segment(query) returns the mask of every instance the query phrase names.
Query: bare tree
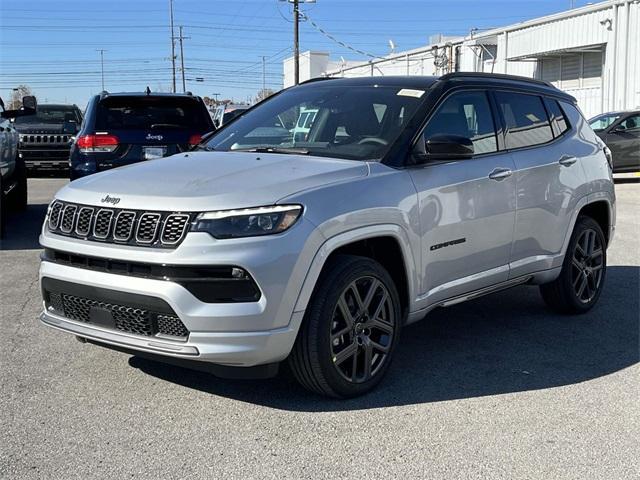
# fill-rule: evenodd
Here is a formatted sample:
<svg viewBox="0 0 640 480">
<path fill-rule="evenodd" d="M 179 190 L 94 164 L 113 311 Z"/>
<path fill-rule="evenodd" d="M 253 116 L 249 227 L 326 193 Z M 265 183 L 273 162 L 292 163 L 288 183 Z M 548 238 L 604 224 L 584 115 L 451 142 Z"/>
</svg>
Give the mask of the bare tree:
<svg viewBox="0 0 640 480">
<path fill-rule="evenodd" d="M 26 85 L 19 85 L 18 87 L 14 88 L 12 92 L 11 99 L 7 108 L 8 109 L 15 110 L 19 109 L 22 105 L 22 97 L 32 95 L 32 91 L 30 87 Z"/>
<path fill-rule="evenodd" d="M 258 91 L 257 96 L 256 94 L 255 101 L 256 103 L 261 101 L 269 97 L 275 93 L 275 91 L 271 89 L 266 88 Z"/>
</svg>

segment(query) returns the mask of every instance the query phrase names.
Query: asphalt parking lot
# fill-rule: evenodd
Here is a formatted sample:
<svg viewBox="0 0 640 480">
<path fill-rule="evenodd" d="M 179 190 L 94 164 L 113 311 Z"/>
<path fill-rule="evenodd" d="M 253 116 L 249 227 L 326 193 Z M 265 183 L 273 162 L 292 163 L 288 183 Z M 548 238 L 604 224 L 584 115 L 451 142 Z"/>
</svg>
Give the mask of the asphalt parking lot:
<svg viewBox="0 0 640 480">
<path fill-rule="evenodd" d="M 618 227 L 609 255 L 606 287 L 598 306 L 585 317 L 563 317 L 546 311 L 536 287 L 520 287 L 433 313 L 424 321 L 405 329 L 396 361 L 381 387 L 365 397 L 347 401 L 333 401 L 307 394 L 285 375 L 265 381 L 229 381 L 75 342 L 74 337 L 43 327 L 37 319 L 41 304 L 37 277 L 39 249 L 36 237 L 49 200 L 65 180 L 43 178 L 30 180 L 30 205 L 25 215 L 11 218 L 0 251 L 0 293 L 2 345 L 0 349 L 0 477 L 5 478 L 425 478 L 518 478 L 635 479 L 640 477 L 640 355 L 639 351 L 640 273 L 640 177 L 626 176 L 617 181 Z"/>
</svg>

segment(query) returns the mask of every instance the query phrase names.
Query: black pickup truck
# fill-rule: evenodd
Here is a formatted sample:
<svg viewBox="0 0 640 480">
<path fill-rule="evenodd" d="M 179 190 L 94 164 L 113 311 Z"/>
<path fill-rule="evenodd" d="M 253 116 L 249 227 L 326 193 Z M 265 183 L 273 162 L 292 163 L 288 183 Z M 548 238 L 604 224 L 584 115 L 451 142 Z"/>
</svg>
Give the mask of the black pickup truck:
<svg viewBox="0 0 640 480">
<path fill-rule="evenodd" d="M 4 103 L 0 97 L 0 239 L 4 231 L 5 214 L 12 210 L 23 210 L 27 204 L 27 177 L 24 161 L 19 157 L 18 142 L 18 135 L 11 120 L 35 114 L 36 108 L 36 97 L 28 96 L 23 98 L 23 106 L 16 110 L 5 110 Z"/>
<path fill-rule="evenodd" d="M 79 130 L 82 119 L 82 113 L 76 105 L 49 104 L 43 104 L 37 106 L 37 111 L 35 115 L 20 117 L 15 119 L 14 125 L 20 136 L 20 154 L 24 161 L 29 172 L 42 171 L 66 171 L 69 167 L 69 157 L 71 144 L 74 136 Z"/>
</svg>

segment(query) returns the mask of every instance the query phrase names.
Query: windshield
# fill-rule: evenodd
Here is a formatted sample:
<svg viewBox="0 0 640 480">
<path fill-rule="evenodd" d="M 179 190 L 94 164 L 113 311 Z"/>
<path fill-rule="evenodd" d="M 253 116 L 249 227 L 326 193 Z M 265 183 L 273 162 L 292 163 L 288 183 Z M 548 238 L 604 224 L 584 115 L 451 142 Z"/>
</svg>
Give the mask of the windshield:
<svg viewBox="0 0 640 480">
<path fill-rule="evenodd" d="M 37 107 L 36 115 L 28 115 L 15 118 L 15 124 L 61 124 L 67 121 L 73 121 L 79 124 L 81 120 L 76 108 L 72 106 L 53 106 L 41 105 Z"/>
<path fill-rule="evenodd" d="M 310 155 L 359 160 L 373 160 L 382 158 L 401 133 L 423 100 L 424 90 L 411 90 L 387 86 L 357 86 L 335 85 L 316 83 L 282 92 L 246 113 L 227 126 L 217 131 L 206 144 L 205 148 L 224 151 L 255 150 L 278 153 L 305 153 Z"/>
<path fill-rule="evenodd" d="M 595 117 L 589 120 L 589 124 L 594 131 L 601 131 L 606 129 L 612 124 L 619 118 L 620 118 L 620 114 L 603 114 Z"/>
</svg>

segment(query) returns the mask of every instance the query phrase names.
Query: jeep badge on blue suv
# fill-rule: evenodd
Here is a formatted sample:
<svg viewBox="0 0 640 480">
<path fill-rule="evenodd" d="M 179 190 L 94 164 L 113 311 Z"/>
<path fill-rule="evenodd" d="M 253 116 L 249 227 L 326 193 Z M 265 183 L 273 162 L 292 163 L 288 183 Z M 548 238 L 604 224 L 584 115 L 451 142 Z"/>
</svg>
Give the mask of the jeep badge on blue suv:
<svg viewBox="0 0 640 480">
<path fill-rule="evenodd" d="M 71 149 L 70 162 L 70 176 L 72 180 L 97 172 L 142 161 L 155 159 L 186 151 L 198 143 L 203 135 L 214 130 L 213 123 L 201 98 L 190 94 L 142 93 L 122 93 L 112 94 L 103 92 L 90 100 L 81 129 Z"/>
</svg>

